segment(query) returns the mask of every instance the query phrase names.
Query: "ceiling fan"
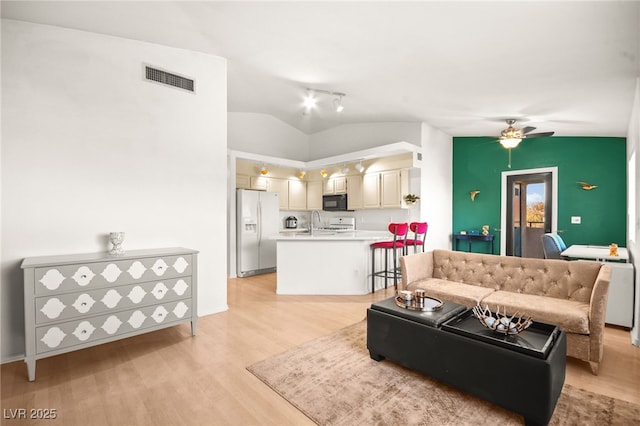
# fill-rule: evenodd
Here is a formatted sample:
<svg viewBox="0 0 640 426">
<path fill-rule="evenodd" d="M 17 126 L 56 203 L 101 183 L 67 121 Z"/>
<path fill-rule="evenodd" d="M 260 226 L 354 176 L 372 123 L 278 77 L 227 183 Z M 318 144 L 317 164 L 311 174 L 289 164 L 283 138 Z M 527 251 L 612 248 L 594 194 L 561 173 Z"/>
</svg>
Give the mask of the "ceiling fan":
<svg viewBox="0 0 640 426">
<path fill-rule="evenodd" d="M 502 130 L 501 135 L 498 139 L 501 145 L 509 151 L 509 162 L 508 167 L 511 168 L 511 149 L 517 147 L 522 140 L 526 138 L 535 138 L 552 136 L 555 132 L 548 132 L 530 133 L 536 129 L 536 127 L 528 126 L 521 129 L 517 129 L 512 126 L 516 123 L 516 119 L 505 119 L 508 126 L 506 129 Z"/>
<path fill-rule="evenodd" d="M 505 119 L 508 127 L 501 132 L 501 135 L 498 140 L 504 148 L 511 149 L 517 147 L 522 140 L 526 138 L 535 138 L 552 136 L 555 132 L 551 132 L 529 133 L 536 129 L 536 127 L 528 126 L 521 129 L 517 129 L 512 126 L 516 123 L 516 119 Z"/>
</svg>

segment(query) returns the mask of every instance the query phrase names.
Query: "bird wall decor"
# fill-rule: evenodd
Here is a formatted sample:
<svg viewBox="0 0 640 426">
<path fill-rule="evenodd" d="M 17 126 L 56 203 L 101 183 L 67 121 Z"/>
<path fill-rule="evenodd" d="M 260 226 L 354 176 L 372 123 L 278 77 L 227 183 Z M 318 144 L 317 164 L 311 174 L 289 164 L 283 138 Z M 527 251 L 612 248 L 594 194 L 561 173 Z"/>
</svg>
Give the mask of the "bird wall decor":
<svg viewBox="0 0 640 426">
<path fill-rule="evenodd" d="M 480 193 L 480 191 L 478 190 L 472 190 L 474 191 L 470 191 L 470 197 L 472 201 L 476 201 L 475 200 L 476 195 Z"/>
<path fill-rule="evenodd" d="M 586 182 L 576 182 L 579 183 L 582 189 L 585 190 L 591 190 L 597 188 L 597 185 L 592 185 Z"/>
</svg>

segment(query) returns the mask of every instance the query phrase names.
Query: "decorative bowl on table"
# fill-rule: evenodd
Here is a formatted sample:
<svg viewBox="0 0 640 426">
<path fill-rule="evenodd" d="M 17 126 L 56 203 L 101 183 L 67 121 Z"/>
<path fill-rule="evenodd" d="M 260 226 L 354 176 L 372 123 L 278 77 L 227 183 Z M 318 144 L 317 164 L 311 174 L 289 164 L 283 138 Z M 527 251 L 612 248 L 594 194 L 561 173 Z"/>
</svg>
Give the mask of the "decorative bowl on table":
<svg viewBox="0 0 640 426">
<path fill-rule="evenodd" d="M 482 325 L 495 332 L 507 335 L 512 335 L 519 334 L 530 326 L 533 322 L 531 317 L 523 317 L 517 312 L 510 316 L 506 315 L 506 308 L 502 314 L 498 306 L 496 313 L 491 312 L 488 305 L 483 309 L 479 304 L 472 308 L 474 316 L 479 320 Z"/>
</svg>

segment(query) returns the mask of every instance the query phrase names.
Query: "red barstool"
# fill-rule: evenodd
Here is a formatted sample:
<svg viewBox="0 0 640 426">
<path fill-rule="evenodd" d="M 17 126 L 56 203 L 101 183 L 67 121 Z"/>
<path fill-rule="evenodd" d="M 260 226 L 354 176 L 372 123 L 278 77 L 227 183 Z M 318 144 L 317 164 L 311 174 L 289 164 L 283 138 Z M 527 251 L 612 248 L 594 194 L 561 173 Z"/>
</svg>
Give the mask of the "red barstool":
<svg viewBox="0 0 640 426">
<path fill-rule="evenodd" d="M 387 288 L 387 278 L 394 277 L 394 286 L 397 291 L 398 264 L 397 259 L 397 250 L 400 249 L 404 253 L 405 241 L 408 227 L 408 223 L 390 223 L 388 229 L 393 235 L 393 240 L 389 241 L 375 242 L 370 245 L 372 262 L 372 292 L 375 292 L 375 276 L 385 277 L 385 288 Z M 376 249 L 384 249 L 385 254 L 384 269 L 379 271 L 375 271 L 375 255 Z M 389 250 L 392 250 L 393 256 L 393 264 L 392 269 L 389 269 L 388 254 Z"/>
<path fill-rule="evenodd" d="M 414 239 L 406 239 L 405 244 L 405 254 L 408 254 L 408 248 L 412 246 L 416 254 L 420 246 L 423 253 L 424 251 L 425 242 L 428 226 L 427 222 L 412 222 L 409 226 L 410 231 L 414 233 Z"/>
</svg>

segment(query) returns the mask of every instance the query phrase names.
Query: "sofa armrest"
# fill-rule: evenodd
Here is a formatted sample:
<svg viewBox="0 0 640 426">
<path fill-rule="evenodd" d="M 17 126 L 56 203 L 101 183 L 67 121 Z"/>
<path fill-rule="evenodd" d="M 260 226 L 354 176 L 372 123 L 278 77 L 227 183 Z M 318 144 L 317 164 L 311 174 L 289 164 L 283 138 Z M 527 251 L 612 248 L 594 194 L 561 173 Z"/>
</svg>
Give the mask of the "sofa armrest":
<svg viewBox="0 0 640 426">
<path fill-rule="evenodd" d="M 400 260 L 402 283 L 401 289 L 406 289 L 410 283 L 423 279 L 430 278 L 433 276 L 433 251 L 427 251 L 429 252 L 418 253 L 401 257 Z"/>
<path fill-rule="evenodd" d="M 611 267 L 604 263 L 600 270 L 593 287 L 590 301 L 589 314 L 590 340 L 591 344 L 590 353 L 590 357 L 592 362 L 600 362 L 603 354 L 603 342 L 605 321 L 608 298 L 608 292 L 610 284 L 611 272 Z"/>
</svg>

